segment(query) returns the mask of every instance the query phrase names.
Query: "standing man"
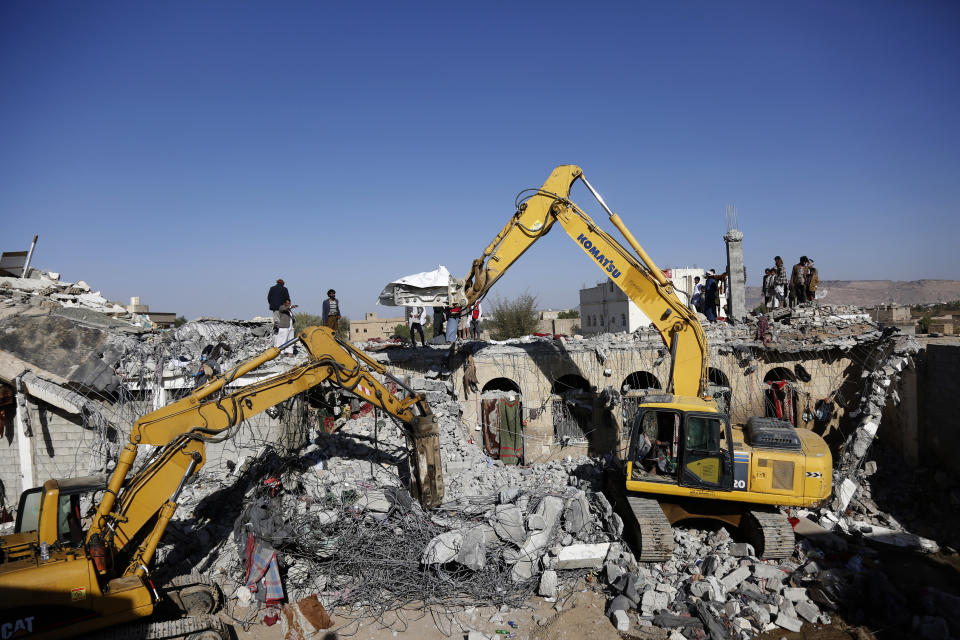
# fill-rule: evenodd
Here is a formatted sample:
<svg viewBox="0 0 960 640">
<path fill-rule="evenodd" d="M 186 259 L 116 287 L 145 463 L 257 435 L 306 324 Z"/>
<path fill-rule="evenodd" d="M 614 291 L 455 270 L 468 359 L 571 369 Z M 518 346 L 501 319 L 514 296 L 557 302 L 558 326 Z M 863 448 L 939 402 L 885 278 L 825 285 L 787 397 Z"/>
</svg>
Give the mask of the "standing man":
<svg viewBox="0 0 960 640">
<path fill-rule="evenodd" d="M 703 289 L 703 285 L 699 276 L 694 277 L 694 284 L 691 299 L 691 305 L 695 311 L 702 312 Z"/>
<path fill-rule="evenodd" d="M 274 347 L 279 347 L 289 341 L 294 337 L 294 324 L 292 307 L 288 299 L 274 312 L 274 317 L 276 328 Z M 283 352 L 283 356 L 293 356 L 293 346 L 289 345 Z"/>
<path fill-rule="evenodd" d="M 434 306 L 433 309 L 433 337 L 442 336 L 444 335 L 444 317 L 445 313 L 443 307 Z"/>
<path fill-rule="evenodd" d="M 446 343 L 455 343 L 458 338 L 458 328 L 460 312 L 460 307 L 456 306 L 448 309 L 446 313 Z"/>
<path fill-rule="evenodd" d="M 801 256 L 799 262 L 793 266 L 790 284 L 790 290 L 791 306 L 795 306 L 802 302 L 806 302 L 807 263 L 809 259 L 805 256 Z"/>
<path fill-rule="evenodd" d="M 338 327 L 340 316 L 339 302 L 336 297 L 336 293 L 334 289 L 330 289 L 327 293 L 327 298 L 322 305 L 322 320 L 324 325 L 336 333 Z"/>
<path fill-rule="evenodd" d="M 771 268 L 766 268 L 765 271 L 762 282 L 762 293 L 763 303 L 765 311 L 768 311 L 774 307 L 774 286 L 775 270 Z"/>
<path fill-rule="evenodd" d="M 276 312 L 283 303 L 290 300 L 290 295 L 285 285 L 283 278 L 276 280 L 276 284 L 269 289 L 267 298 L 270 311 Z"/>
<path fill-rule="evenodd" d="M 706 282 L 704 289 L 703 313 L 710 323 L 716 322 L 717 317 L 716 312 L 718 288 L 718 282 L 714 269 L 709 269 L 706 274 Z"/>
<path fill-rule="evenodd" d="M 479 323 L 482 317 L 482 310 L 480 301 L 479 300 L 474 303 L 471 312 L 471 322 L 470 326 L 471 330 L 471 335 L 474 340 L 479 340 Z"/>
<path fill-rule="evenodd" d="M 807 301 L 815 301 L 816 297 L 816 293 L 819 282 L 818 272 L 814 265 L 813 259 L 808 259 L 807 268 L 807 274 L 806 289 Z"/>
<path fill-rule="evenodd" d="M 786 307 L 788 298 L 787 293 L 787 286 L 788 282 L 782 257 L 775 255 L 775 271 L 774 282 L 775 302 L 774 307 Z"/>
<path fill-rule="evenodd" d="M 416 348 L 416 341 L 415 334 L 419 332 L 422 347 L 425 347 L 425 339 L 423 327 L 427 319 L 427 313 L 425 307 L 417 307 L 412 309 L 408 319 L 410 326 L 410 340 Z"/>
</svg>

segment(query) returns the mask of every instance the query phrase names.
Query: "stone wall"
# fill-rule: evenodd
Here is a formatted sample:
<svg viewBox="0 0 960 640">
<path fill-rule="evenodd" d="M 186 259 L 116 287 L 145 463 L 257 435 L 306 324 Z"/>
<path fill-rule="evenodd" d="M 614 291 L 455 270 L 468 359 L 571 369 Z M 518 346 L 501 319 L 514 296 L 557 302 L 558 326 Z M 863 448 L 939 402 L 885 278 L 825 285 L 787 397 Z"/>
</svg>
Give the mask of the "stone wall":
<svg viewBox="0 0 960 640">
<path fill-rule="evenodd" d="M 44 402 L 28 397 L 29 413 L 33 436 L 27 439 L 30 446 L 34 472 L 32 478 L 27 479 L 32 486 L 39 486 L 49 478 L 67 478 L 100 473 L 104 453 L 110 451 L 114 456 L 128 440 L 134 416 L 145 412 L 133 406 L 125 407 L 131 416 L 130 423 L 122 433 L 109 427 L 101 429 L 85 427 L 80 416 L 66 412 Z M 256 455 L 265 445 L 295 448 L 306 444 L 310 428 L 305 423 L 303 403 L 294 398 L 288 408 L 273 419 L 264 413 L 256 416 L 239 426 L 234 436 L 218 443 L 208 443 L 206 453 L 206 465 L 226 465 L 228 460 L 237 463 L 244 457 Z M 11 510 L 15 510 L 21 493 L 24 488 L 14 410 L 7 410 L 0 445 L 0 501 Z"/>
</svg>

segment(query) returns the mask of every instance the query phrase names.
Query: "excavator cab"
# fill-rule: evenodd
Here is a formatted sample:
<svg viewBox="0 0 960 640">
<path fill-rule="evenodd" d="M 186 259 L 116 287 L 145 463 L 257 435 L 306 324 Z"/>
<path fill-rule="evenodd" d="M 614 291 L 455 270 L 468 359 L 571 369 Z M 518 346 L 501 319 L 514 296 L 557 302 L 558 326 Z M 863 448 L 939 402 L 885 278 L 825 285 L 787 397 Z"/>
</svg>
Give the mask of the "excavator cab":
<svg viewBox="0 0 960 640">
<path fill-rule="evenodd" d="M 732 434 L 728 418 L 723 414 L 700 411 L 691 411 L 665 404 L 653 406 L 641 405 L 631 428 L 630 461 L 629 480 L 637 482 L 649 482 L 722 491 L 733 490 Z"/>
</svg>

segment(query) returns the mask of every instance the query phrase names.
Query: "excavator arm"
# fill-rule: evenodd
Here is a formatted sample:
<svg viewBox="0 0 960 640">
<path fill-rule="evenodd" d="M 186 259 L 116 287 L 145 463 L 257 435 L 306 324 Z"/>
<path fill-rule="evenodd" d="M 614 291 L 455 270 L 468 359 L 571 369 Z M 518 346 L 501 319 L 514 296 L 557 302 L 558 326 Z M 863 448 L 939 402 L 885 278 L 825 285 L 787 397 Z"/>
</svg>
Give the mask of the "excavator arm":
<svg viewBox="0 0 960 640">
<path fill-rule="evenodd" d="M 558 223 L 583 252 L 649 317 L 671 352 L 672 362 L 668 391 L 678 395 L 707 396 L 708 349 L 705 335 L 696 314 L 688 308 L 676 294 L 673 286 L 632 235 L 617 214 L 611 211 L 585 178 L 581 169 L 573 164 L 556 167 L 541 188 L 533 191 L 525 200 L 518 199 L 516 212 L 472 266 L 464 284 L 465 306 L 482 298 L 511 265 L 534 243 Z M 632 250 L 626 248 L 601 228 L 568 197 L 572 186 L 579 178 L 608 213 L 611 222 L 621 233 Z"/>
<path fill-rule="evenodd" d="M 140 418 L 132 428 L 129 442 L 122 452 L 87 536 L 88 541 L 97 539 L 111 542 L 114 552 L 128 552 L 131 559 L 123 575 L 144 574 L 168 522 L 176 508 L 176 501 L 185 481 L 205 463 L 205 443 L 228 438 L 242 421 L 319 384 L 329 382 L 386 411 L 402 424 L 411 452 L 411 488 L 415 496 L 427 509 L 440 505 L 443 495 L 438 433 L 435 420 L 425 400 L 390 375 L 383 366 L 338 337 L 327 327 L 310 327 L 298 336 L 310 355 L 308 362 L 283 373 L 233 391 L 224 391 L 229 383 L 276 357 L 286 345 L 271 349 L 237 366 L 195 390 L 189 396 Z M 138 472 L 128 479 L 127 474 L 133 464 L 140 444 L 159 446 Z M 407 397 L 399 398 L 383 385 L 373 373 L 389 377 L 410 392 Z"/>
</svg>

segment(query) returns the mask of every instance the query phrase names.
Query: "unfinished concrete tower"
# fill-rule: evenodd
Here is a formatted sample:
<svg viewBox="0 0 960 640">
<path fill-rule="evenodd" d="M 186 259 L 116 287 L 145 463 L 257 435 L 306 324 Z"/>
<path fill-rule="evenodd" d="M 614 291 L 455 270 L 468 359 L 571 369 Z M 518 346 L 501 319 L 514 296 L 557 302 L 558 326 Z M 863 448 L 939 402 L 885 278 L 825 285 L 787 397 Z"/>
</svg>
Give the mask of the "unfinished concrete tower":
<svg viewBox="0 0 960 640">
<path fill-rule="evenodd" d="M 726 210 L 728 231 L 724 236 L 727 252 L 728 277 L 727 284 L 727 296 L 729 307 L 728 322 L 741 322 L 747 313 L 745 296 L 746 284 L 746 271 L 744 266 L 742 244 L 743 234 L 738 228 L 736 207 L 727 204 Z"/>
</svg>

